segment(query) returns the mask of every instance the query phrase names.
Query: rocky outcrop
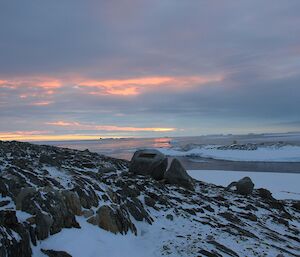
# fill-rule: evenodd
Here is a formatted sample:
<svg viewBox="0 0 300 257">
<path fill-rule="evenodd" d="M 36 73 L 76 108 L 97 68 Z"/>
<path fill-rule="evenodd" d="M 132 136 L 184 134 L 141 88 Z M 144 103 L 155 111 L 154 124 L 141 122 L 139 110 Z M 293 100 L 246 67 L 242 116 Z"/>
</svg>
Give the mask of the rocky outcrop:
<svg viewBox="0 0 300 257">
<path fill-rule="evenodd" d="M 275 200 L 267 189 L 255 189 L 246 197 L 221 187 L 191 179 L 178 161 L 173 161 L 163 180 L 156 181 L 147 173 L 140 175 L 128 171 L 129 162 L 107 157 L 86 151 L 80 151 L 15 142 L 0 142 L 0 257 L 31 257 L 33 251 L 40 251 L 49 256 L 70 256 L 66 252 L 54 250 L 43 245 L 44 240 L 55 234 L 59 235 L 64 227 L 78 232 L 81 222 L 88 222 L 95 225 L 97 229 L 122 234 L 130 233 L 139 236 L 154 227 L 165 233 L 170 232 L 170 237 L 156 239 L 161 243 L 161 256 L 175 252 L 178 256 L 237 256 L 260 256 L 262 252 L 295 256 L 299 253 L 299 233 L 300 221 L 299 202 Z"/>
<path fill-rule="evenodd" d="M 173 159 L 169 169 L 165 172 L 164 177 L 166 179 L 167 183 L 178 185 L 186 188 L 192 190 L 194 190 L 193 180 L 187 173 L 185 169 L 182 165 L 179 160 L 175 158 L 176 159 Z"/>
<path fill-rule="evenodd" d="M 118 208 L 116 206 L 112 206 L 102 205 L 98 210 L 95 216 L 92 217 L 88 219 L 88 222 L 92 224 L 96 225 L 105 230 L 113 233 L 116 234 L 118 233 L 125 234 L 130 230 L 132 232 L 136 234 L 136 229 L 134 225 L 131 221 L 127 212 L 126 209 Z"/>
<path fill-rule="evenodd" d="M 165 172 L 168 165 L 168 160 L 166 156 L 160 152 L 156 150 L 152 149 L 148 149 L 146 150 L 142 150 L 136 151 L 132 158 L 131 163 L 130 161 L 129 171 L 135 174 L 144 175 L 148 175 L 157 180 L 159 180 L 163 179 L 164 175 Z"/>
<path fill-rule="evenodd" d="M 233 182 L 228 185 L 226 189 L 229 190 L 233 187 L 236 187 L 236 192 L 239 194 L 245 195 L 249 195 L 252 194 L 254 188 L 254 184 L 251 179 L 252 178 L 246 177 L 243 178 L 236 182 Z"/>
</svg>

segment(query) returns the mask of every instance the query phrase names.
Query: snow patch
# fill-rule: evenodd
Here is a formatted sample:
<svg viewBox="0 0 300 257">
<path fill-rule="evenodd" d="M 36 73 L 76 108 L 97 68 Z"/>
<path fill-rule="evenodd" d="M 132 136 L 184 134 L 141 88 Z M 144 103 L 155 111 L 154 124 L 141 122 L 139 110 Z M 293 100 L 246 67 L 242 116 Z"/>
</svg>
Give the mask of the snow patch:
<svg viewBox="0 0 300 257">
<path fill-rule="evenodd" d="M 189 175 L 198 180 L 204 181 L 205 182 L 223 186 L 228 186 L 232 181 L 236 181 L 246 176 L 250 177 L 254 183 L 256 188 L 265 188 L 271 191 L 276 199 L 291 199 L 300 200 L 300 189 L 299 184 L 300 178 L 300 174 L 283 173 L 261 172 L 252 172 L 236 171 L 214 170 L 188 170 Z"/>
<path fill-rule="evenodd" d="M 180 157 L 185 156 L 196 156 L 206 158 L 210 158 L 222 160 L 237 161 L 252 161 L 275 162 L 300 162 L 300 147 L 288 145 L 289 146 L 278 147 L 280 148 L 272 147 L 260 147 L 255 150 L 221 150 L 216 148 L 220 146 L 206 146 L 202 147 L 198 146 L 189 150 L 185 151 L 179 148 L 158 148 L 158 150 L 168 156 L 176 156 Z"/>
</svg>

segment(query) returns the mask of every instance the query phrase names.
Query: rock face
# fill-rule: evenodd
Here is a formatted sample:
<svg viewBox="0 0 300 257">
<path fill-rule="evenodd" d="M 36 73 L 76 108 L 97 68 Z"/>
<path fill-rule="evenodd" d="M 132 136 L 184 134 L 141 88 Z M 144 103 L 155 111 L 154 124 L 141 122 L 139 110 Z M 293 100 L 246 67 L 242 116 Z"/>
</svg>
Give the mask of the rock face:
<svg viewBox="0 0 300 257">
<path fill-rule="evenodd" d="M 172 162 L 169 169 L 165 172 L 164 177 L 168 183 L 178 185 L 186 188 L 192 190 L 194 189 L 193 183 L 193 179 L 189 176 L 184 168 L 178 159 L 174 158 Z"/>
<path fill-rule="evenodd" d="M 98 226 L 103 229 L 111 232 L 115 234 L 119 233 L 124 234 L 126 234 L 129 230 L 134 233 L 136 234 L 136 229 L 134 225 L 131 221 L 129 217 L 128 212 L 126 212 L 126 209 L 117 209 L 116 206 L 112 206 L 102 205 L 98 210 L 95 216 L 91 217 L 88 221 L 90 223 Z"/>
<path fill-rule="evenodd" d="M 233 187 L 235 186 L 236 188 L 236 192 L 243 195 L 248 195 L 252 194 L 254 188 L 254 184 L 250 178 L 249 177 L 245 177 L 240 180 L 236 182 L 232 182 L 231 184 L 227 186 L 227 190 L 229 190 Z"/>
<path fill-rule="evenodd" d="M 129 171 L 135 174 L 144 175 L 148 175 L 157 180 L 159 180 L 163 179 L 165 171 L 168 165 L 168 160 L 166 156 L 160 152 L 156 150 L 148 149 L 150 150 L 140 150 L 136 151 L 132 158 L 131 163 L 130 161 Z"/>
<path fill-rule="evenodd" d="M 157 181 L 148 176 L 140 176 L 128 171 L 129 162 L 106 157 L 87 151 L 79 151 L 48 146 L 42 146 L 25 143 L 0 141 L 0 257 L 31 257 L 33 252 L 42 257 L 42 252 L 49 256 L 70 256 L 67 252 L 57 251 L 48 244 L 53 235 L 63 241 L 62 229 L 66 228 L 76 236 L 83 228 L 85 221 L 95 225 L 95 229 L 101 237 L 103 230 L 121 234 L 131 233 L 137 236 L 136 243 L 147 238 L 159 252 L 152 256 L 180 256 L 184 257 L 199 256 L 260 256 L 264 253 L 270 253 L 273 257 L 281 253 L 285 256 L 299 256 L 300 214 L 299 202 L 290 200 L 281 201 L 274 199 L 266 189 L 253 190 L 252 194 L 247 197 L 227 190 L 223 187 L 192 180 L 178 161 L 174 160 L 164 179 Z M 167 236 L 161 238 L 157 237 L 158 230 Z M 195 190 L 190 190 L 192 185 Z M 127 240 L 128 236 L 121 239 Z"/>
</svg>

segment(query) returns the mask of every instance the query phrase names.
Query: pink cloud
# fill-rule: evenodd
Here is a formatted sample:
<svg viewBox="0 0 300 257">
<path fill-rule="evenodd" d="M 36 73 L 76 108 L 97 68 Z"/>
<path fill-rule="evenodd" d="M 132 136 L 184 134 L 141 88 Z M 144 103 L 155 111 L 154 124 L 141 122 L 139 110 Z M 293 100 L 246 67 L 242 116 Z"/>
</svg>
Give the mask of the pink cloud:
<svg viewBox="0 0 300 257">
<path fill-rule="evenodd" d="M 86 130 L 107 131 L 113 131 L 134 132 L 169 132 L 177 130 L 175 129 L 177 128 L 165 127 L 139 127 L 123 126 L 107 125 L 103 125 L 85 124 L 77 122 L 61 121 L 56 121 L 54 122 L 47 122 L 46 125 L 56 126 L 61 127 L 70 127 L 74 130 Z"/>
<path fill-rule="evenodd" d="M 126 79 L 122 79 L 116 80 L 117 79 L 107 80 L 83 80 L 77 84 L 81 89 L 88 88 L 87 93 L 93 95 L 110 95 L 131 96 L 138 95 L 146 91 L 156 89 L 162 86 L 177 90 L 185 90 L 188 88 L 195 87 L 214 82 L 218 82 L 223 80 L 223 75 L 214 75 L 212 76 L 191 76 L 175 77 L 165 76 L 143 77 Z"/>
</svg>

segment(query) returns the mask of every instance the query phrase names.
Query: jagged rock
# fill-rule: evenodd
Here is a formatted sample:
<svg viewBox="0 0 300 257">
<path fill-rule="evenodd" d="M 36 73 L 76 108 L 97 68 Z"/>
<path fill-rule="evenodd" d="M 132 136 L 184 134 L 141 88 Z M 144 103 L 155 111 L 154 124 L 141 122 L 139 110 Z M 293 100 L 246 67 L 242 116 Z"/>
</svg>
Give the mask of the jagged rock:
<svg viewBox="0 0 300 257">
<path fill-rule="evenodd" d="M 189 176 L 184 168 L 178 159 L 174 158 L 172 162 L 170 168 L 165 172 L 164 177 L 168 183 L 178 185 L 186 188 L 192 190 L 194 190 L 193 179 Z"/>
<path fill-rule="evenodd" d="M 272 200 L 274 199 L 271 192 L 269 190 L 262 188 L 258 188 L 260 189 L 257 189 L 259 196 L 264 199 Z"/>
<path fill-rule="evenodd" d="M 134 220 L 141 221 L 146 220 L 150 225 L 152 222 L 151 217 L 150 219 L 149 215 L 144 208 L 141 202 L 136 198 L 131 198 L 131 200 L 126 200 L 126 206 L 131 215 L 136 219 Z"/>
<path fill-rule="evenodd" d="M 0 257 L 31 257 L 32 252 L 31 247 L 30 240 L 30 236 L 28 231 L 28 227 L 24 225 L 19 223 L 15 211 L 7 210 L 1 210 L 0 213 Z"/>
<path fill-rule="evenodd" d="M 299 211 L 300 211 L 300 201 L 295 201 L 292 205 L 293 208 Z"/>
<path fill-rule="evenodd" d="M 68 208 L 73 214 L 77 215 L 81 215 L 82 213 L 80 200 L 77 194 L 71 191 L 64 190 L 62 193 L 63 196 L 65 201 Z"/>
<path fill-rule="evenodd" d="M 35 218 L 36 226 L 36 235 L 38 240 L 42 240 L 47 238 L 49 236 L 50 232 L 50 227 L 52 226 L 53 222 L 52 216 L 44 214 L 40 212 L 40 213 L 37 214 Z"/>
<path fill-rule="evenodd" d="M 60 165 L 59 161 L 53 156 L 45 155 L 46 154 L 41 154 L 39 158 L 39 162 L 42 164 L 51 165 L 49 166 L 59 167 Z"/>
<path fill-rule="evenodd" d="M 129 229 L 133 232 L 136 233 L 136 229 L 135 227 L 131 222 L 128 216 L 129 215 L 125 213 L 125 211 L 122 212 L 122 210 L 114 209 L 106 205 L 104 205 L 99 208 L 95 216 L 91 217 L 88 221 L 90 223 L 98 226 L 103 229 L 111 232 L 115 234 L 119 233 L 124 234 L 122 233 L 127 233 Z"/>
<path fill-rule="evenodd" d="M 156 150 L 152 150 L 148 149 L 150 150 L 140 150 L 136 151 L 131 160 L 129 168 L 129 171 L 135 174 L 144 175 L 148 175 L 157 180 L 159 180 L 163 179 L 165 170 L 166 170 L 168 164 L 168 160 L 166 156 L 160 152 Z"/>
<path fill-rule="evenodd" d="M 71 255 L 64 251 L 60 251 L 50 250 L 41 249 L 41 252 L 50 257 L 72 257 Z"/>
<path fill-rule="evenodd" d="M 145 204 L 150 207 L 154 207 L 156 202 L 155 201 L 153 198 L 145 196 L 144 199 Z"/>
<path fill-rule="evenodd" d="M 22 203 L 23 199 L 34 194 L 36 191 L 37 190 L 33 187 L 25 187 L 27 188 L 22 188 L 16 198 L 16 209 L 18 210 L 22 210 Z"/>
<path fill-rule="evenodd" d="M 230 190 L 231 188 L 235 186 L 236 188 L 236 192 L 243 195 L 248 195 L 252 194 L 254 188 L 254 184 L 250 178 L 249 177 L 245 177 L 240 180 L 236 182 L 233 182 L 227 186 L 226 190 Z"/>
</svg>

